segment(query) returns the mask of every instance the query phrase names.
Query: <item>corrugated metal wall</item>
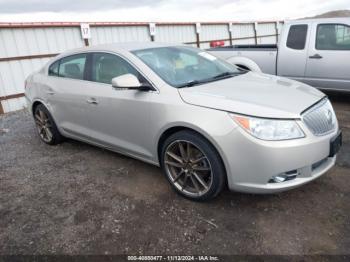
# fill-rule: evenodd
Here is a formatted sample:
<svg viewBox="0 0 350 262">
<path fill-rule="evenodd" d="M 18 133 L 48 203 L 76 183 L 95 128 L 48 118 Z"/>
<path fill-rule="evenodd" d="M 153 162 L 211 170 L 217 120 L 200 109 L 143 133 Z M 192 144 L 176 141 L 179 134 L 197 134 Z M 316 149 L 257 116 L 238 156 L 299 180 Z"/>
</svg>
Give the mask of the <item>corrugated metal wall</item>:
<svg viewBox="0 0 350 262">
<path fill-rule="evenodd" d="M 229 29 L 228 24 L 220 24 L 214 25 L 216 24 L 212 24 L 208 25 L 203 25 L 201 26 L 201 30 L 200 39 L 203 41 L 208 41 L 208 42 L 203 43 L 200 48 L 208 48 L 211 46 L 210 45 L 209 41 L 214 40 L 217 39 L 228 39 L 225 41 L 225 45 L 229 45 Z M 215 37 L 213 40 L 213 35 Z"/>
<path fill-rule="evenodd" d="M 81 38 L 80 23 L 46 23 L 8 24 L 0 23 L 0 113 L 13 111 L 25 107 L 25 102 L 23 97 L 24 87 L 24 79 L 32 72 L 38 70 L 53 56 L 66 50 L 84 46 L 86 42 Z M 276 43 L 276 26 L 280 27 L 282 23 L 270 22 L 257 23 L 233 23 L 231 33 L 229 23 L 203 23 L 200 27 L 200 35 L 196 34 L 196 23 L 162 23 L 156 24 L 156 33 L 154 37 L 151 37 L 148 23 L 90 23 L 91 37 L 88 44 L 93 45 L 116 42 L 139 41 L 175 42 L 184 43 L 195 46 L 199 44 L 201 48 L 208 48 L 211 40 L 223 40 L 227 46 L 231 42 L 234 44 L 255 44 Z"/>
<path fill-rule="evenodd" d="M 245 23 L 247 24 L 236 24 L 233 26 L 233 30 L 232 35 L 233 39 L 238 39 L 233 41 L 233 44 L 255 44 L 255 35 L 254 24 L 250 23 Z"/>
<path fill-rule="evenodd" d="M 276 23 L 270 24 L 272 23 L 261 23 L 263 24 L 258 24 L 257 28 L 258 44 L 271 44 L 276 43 L 276 28 Z M 275 32 L 275 33 L 271 33 L 274 32 Z M 273 36 L 268 36 L 271 35 Z M 259 37 L 262 36 L 264 37 Z"/>
<path fill-rule="evenodd" d="M 83 46 L 84 42 L 80 35 L 80 28 L 72 27 L 50 28 L 0 28 L 0 57 L 5 58 L 29 56 L 47 54 L 56 54 L 66 50 Z M 27 76 L 34 71 L 39 70 L 50 58 L 36 58 L 32 59 L 19 59 L 8 61 L 0 61 L 0 97 L 7 96 L 24 92 L 24 81 Z M 26 105 L 23 97 L 20 97 L 1 101 L 4 112 L 7 112 L 22 109 Z"/>
<path fill-rule="evenodd" d="M 108 43 L 119 42 L 142 41 L 150 41 L 150 36 L 148 30 L 148 26 L 106 26 L 102 27 L 101 25 L 97 27 L 91 27 L 91 37 L 90 41 L 91 45 L 95 45 Z M 80 36 L 80 31 L 79 34 Z"/>
<path fill-rule="evenodd" d="M 156 30 L 155 41 L 162 42 L 177 42 L 179 43 L 194 42 L 196 41 L 196 37 L 195 26 L 193 25 L 160 25 L 156 27 Z"/>
</svg>

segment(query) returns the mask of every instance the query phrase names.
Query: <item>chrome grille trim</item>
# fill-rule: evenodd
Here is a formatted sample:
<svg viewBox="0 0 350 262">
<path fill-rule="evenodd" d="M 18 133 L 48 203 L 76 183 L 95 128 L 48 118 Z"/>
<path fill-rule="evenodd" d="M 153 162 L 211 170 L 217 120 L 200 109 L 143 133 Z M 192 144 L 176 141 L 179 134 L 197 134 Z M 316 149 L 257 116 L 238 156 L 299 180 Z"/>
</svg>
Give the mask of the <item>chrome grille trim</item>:
<svg viewBox="0 0 350 262">
<path fill-rule="evenodd" d="M 302 120 L 314 135 L 319 136 L 325 135 L 335 130 L 336 126 L 336 122 L 337 122 L 335 113 L 330 102 L 327 98 L 325 98 L 307 110 L 302 114 Z"/>
</svg>

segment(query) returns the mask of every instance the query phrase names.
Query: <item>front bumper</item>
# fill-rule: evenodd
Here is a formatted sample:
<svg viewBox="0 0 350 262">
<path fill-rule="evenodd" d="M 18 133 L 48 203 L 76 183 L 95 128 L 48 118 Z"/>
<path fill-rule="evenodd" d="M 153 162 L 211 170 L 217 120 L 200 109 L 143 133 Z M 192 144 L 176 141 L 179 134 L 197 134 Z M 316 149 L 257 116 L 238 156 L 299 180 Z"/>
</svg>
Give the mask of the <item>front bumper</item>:
<svg viewBox="0 0 350 262">
<path fill-rule="evenodd" d="M 338 129 L 338 125 L 335 131 L 327 135 L 318 137 L 313 135 L 301 121 L 298 123 L 306 134 L 306 138 L 282 141 L 264 141 L 253 137 L 242 129 L 237 128 L 224 138 L 219 138 L 219 142 L 227 171 L 229 188 L 235 191 L 251 193 L 275 193 L 291 189 L 307 183 L 319 177 L 333 167 L 337 156 L 329 157 L 330 149 L 330 142 L 333 137 L 337 135 Z M 269 182 L 273 176 L 278 175 L 293 171 L 299 174 L 294 179 L 278 183 L 273 183 Z"/>
</svg>

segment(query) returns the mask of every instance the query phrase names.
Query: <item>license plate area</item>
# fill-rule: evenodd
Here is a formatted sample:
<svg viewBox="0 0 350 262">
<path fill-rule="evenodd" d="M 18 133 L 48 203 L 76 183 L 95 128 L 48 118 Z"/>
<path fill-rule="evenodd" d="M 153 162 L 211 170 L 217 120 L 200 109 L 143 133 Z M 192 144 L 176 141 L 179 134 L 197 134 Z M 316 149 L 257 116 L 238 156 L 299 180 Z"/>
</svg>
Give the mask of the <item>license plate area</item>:
<svg viewBox="0 0 350 262">
<path fill-rule="evenodd" d="M 339 151 L 342 145 L 342 133 L 340 130 L 339 132 L 335 137 L 331 139 L 330 144 L 330 150 L 329 157 L 334 157 Z"/>
</svg>

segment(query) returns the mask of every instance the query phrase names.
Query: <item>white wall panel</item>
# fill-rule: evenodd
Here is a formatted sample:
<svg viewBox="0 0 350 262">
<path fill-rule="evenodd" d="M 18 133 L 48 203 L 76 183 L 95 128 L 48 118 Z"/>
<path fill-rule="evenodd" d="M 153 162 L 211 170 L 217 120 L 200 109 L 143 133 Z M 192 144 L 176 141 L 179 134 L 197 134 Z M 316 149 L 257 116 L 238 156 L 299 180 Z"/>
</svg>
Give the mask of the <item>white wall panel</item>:
<svg viewBox="0 0 350 262">
<path fill-rule="evenodd" d="M 275 44 L 276 42 L 276 36 L 264 37 L 260 37 L 258 36 L 275 35 L 276 33 L 276 24 L 272 22 L 270 23 L 262 23 L 257 25 L 257 32 L 258 40 L 258 44 Z"/>
<path fill-rule="evenodd" d="M 96 27 L 91 27 L 91 34 L 90 45 L 94 45 L 118 42 L 143 41 L 150 41 L 149 29 L 148 26 L 100 26 Z"/>
<path fill-rule="evenodd" d="M 27 107 L 26 101 L 24 97 L 20 97 L 22 98 L 18 98 L 10 99 L 5 101 L 1 101 L 4 112 L 5 113 L 9 112 L 23 109 Z"/>
<path fill-rule="evenodd" d="M 193 25 L 158 25 L 157 24 L 156 29 L 155 41 L 160 42 L 180 43 L 191 42 L 195 42 L 196 40 L 195 26 Z"/>
<path fill-rule="evenodd" d="M 232 34 L 233 38 L 250 37 L 254 37 L 254 24 L 248 23 L 246 24 L 234 24 L 233 26 L 233 30 Z"/>
<path fill-rule="evenodd" d="M 65 50 L 80 47 L 85 44 L 81 38 L 79 27 L 49 27 L 47 28 L 10 28 L 0 29 L 0 57 L 2 58 L 6 57 L 25 56 L 42 54 L 59 53 Z"/>
<path fill-rule="evenodd" d="M 201 33 L 200 37 L 202 41 L 207 41 L 221 39 L 227 39 L 229 38 L 228 25 L 224 24 L 212 25 L 201 25 Z"/>
<path fill-rule="evenodd" d="M 6 61 L 0 62 L 0 96 L 6 96 L 10 95 L 24 92 L 24 82 L 27 76 L 33 72 L 38 70 L 49 61 L 49 58 L 41 58 L 39 59 L 31 59 L 12 61 Z"/>
</svg>

